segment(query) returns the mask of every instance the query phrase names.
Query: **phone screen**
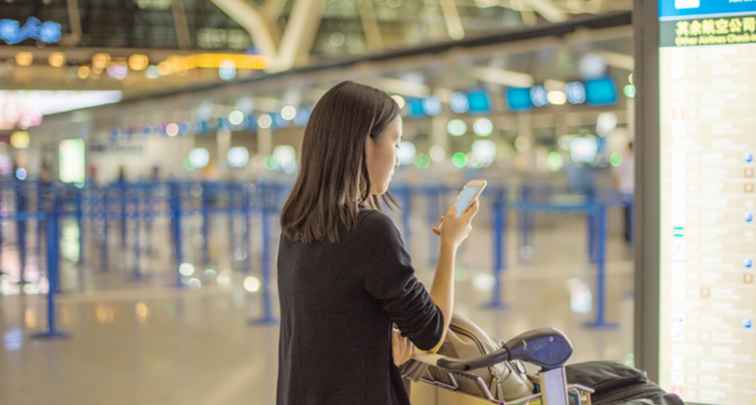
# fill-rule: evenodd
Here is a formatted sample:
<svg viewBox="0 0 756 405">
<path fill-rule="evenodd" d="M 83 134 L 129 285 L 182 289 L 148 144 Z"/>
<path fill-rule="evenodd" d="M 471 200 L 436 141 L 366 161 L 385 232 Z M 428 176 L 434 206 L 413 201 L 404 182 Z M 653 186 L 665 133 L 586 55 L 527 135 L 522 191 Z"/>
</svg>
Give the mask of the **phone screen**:
<svg viewBox="0 0 756 405">
<path fill-rule="evenodd" d="M 480 187 L 474 187 L 466 186 L 460 193 L 457 199 L 456 206 L 456 213 L 457 217 L 461 216 L 468 207 L 472 202 L 477 193 L 480 191 Z"/>
</svg>

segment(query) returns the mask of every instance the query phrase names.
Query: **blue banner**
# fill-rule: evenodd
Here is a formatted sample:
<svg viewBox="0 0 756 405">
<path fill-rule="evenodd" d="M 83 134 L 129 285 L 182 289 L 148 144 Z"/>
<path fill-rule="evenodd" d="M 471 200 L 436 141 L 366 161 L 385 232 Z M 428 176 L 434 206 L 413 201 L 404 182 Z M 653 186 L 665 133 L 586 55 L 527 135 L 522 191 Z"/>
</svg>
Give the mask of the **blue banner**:
<svg viewBox="0 0 756 405">
<path fill-rule="evenodd" d="M 659 17 L 681 17 L 711 15 L 728 15 L 740 13 L 756 13 L 756 0 L 659 0 Z"/>
</svg>

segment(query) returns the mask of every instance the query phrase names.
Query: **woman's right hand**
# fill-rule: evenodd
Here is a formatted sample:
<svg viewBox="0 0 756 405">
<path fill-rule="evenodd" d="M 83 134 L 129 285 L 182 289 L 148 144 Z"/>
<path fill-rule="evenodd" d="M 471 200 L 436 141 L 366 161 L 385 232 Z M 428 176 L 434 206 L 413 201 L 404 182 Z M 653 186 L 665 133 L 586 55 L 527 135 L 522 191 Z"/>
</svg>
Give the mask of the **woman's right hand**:
<svg viewBox="0 0 756 405">
<path fill-rule="evenodd" d="M 446 215 L 443 216 L 439 225 L 432 230 L 441 237 L 443 243 L 447 243 L 457 249 L 468 237 L 472 229 L 471 223 L 479 209 L 479 199 L 477 196 L 467 209 L 463 213 L 460 217 L 456 217 L 456 209 L 454 204 L 448 209 Z"/>
</svg>

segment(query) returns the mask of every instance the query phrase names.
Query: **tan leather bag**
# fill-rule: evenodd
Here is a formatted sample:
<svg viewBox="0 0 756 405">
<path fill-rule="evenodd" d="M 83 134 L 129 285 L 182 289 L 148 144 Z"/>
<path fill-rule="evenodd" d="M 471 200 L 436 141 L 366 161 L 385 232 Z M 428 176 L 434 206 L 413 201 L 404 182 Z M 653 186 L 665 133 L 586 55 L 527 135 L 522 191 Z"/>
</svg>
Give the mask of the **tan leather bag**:
<svg viewBox="0 0 756 405">
<path fill-rule="evenodd" d="M 438 353 L 448 357 L 460 359 L 468 359 L 477 358 L 500 349 L 501 345 L 496 342 L 474 323 L 463 317 L 455 314 L 452 319 L 450 329 L 443 344 Z M 532 394 L 534 388 L 524 370 L 509 363 L 505 362 L 487 368 L 472 370 L 468 374 L 479 376 L 496 399 L 508 401 L 524 397 Z M 446 371 L 437 368 L 411 359 L 400 368 L 403 377 L 415 381 L 423 378 L 449 385 L 454 385 Z M 455 375 L 455 382 L 461 392 L 484 398 L 484 394 L 475 380 L 463 376 Z"/>
</svg>

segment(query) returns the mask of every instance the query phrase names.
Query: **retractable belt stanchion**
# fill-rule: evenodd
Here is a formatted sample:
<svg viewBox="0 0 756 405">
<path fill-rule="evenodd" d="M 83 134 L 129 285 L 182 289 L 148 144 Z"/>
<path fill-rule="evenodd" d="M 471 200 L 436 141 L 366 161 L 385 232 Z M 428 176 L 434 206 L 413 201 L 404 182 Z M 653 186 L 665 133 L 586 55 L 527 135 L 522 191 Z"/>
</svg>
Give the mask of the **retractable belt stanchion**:
<svg viewBox="0 0 756 405">
<path fill-rule="evenodd" d="M 228 243 L 229 253 L 233 265 L 235 261 L 238 243 L 236 236 L 236 227 L 235 218 L 237 207 L 236 208 L 238 186 L 233 182 L 228 182 L 223 184 L 227 197 L 226 201 L 227 201 L 226 211 L 227 219 Z"/>
<path fill-rule="evenodd" d="M 211 186 L 208 182 L 204 181 L 200 184 L 201 192 L 201 244 L 202 242 L 201 251 L 201 258 L 202 268 L 207 269 L 210 263 L 209 244 L 211 228 L 210 209 L 210 205 L 212 200 L 211 193 L 212 193 Z"/>
<path fill-rule="evenodd" d="M 140 280 L 143 276 L 141 269 L 141 254 L 142 250 L 141 231 L 141 223 L 144 215 L 142 209 L 143 206 L 142 199 L 144 195 L 142 192 L 143 189 L 141 185 L 133 189 L 135 194 L 134 203 L 134 213 L 133 218 L 135 219 L 134 238 L 134 251 L 133 276 L 134 280 Z"/>
<path fill-rule="evenodd" d="M 252 211 L 252 204 L 251 197 L 252 191 L 249 186 L 245 186 L 242 191 L 242 204 L 243 226 L 242 237 L 244 246 L 243 250 L 244 254 L 244 258 L 243 273 L 250 273 L 252 265 L 252 231 L 251 227 Z"/>
<path fill-rule="evenodd" d="M 110 186 L 104 186 L 101 188 L 102 194 L 102 203 L 101 207 L 102 213 L 102 238 L 100 242 L 100 271 L 105 272 L 109 271 L 109 244 L 110 222 L 109 208 L 110 202 Z"/>
<path fill-rule="evenodd" d="M 46 216 L 47 235 L 46 252 L 48 285 L 47 300 L 47 330 L 31 337 L 38 339 L 51 339 L 68 337 L 68 334 L 58 329 L 57 324 L 57 316 L 56 297 L 58 290 L 60 280 L 59 273 L 59 239 L 60 201 L 58 196 L 53 196 L 53 203 Z"/>
<path fill-rule="evenodd" d="M 445 187 L 441 184 L 428 186 L 424 191 L 427 201 L 427 206 L 428 210 L 427 221 L 429 227 L 435 226 L 438 222 L 441 215 L 441 202 Z M 438 248 L 439 244 L 437 236 L 431 232 L 429 233 L 428 259 L 428 263 L 431 267 L 436 264 L 438 256 Z"/>
<path fill-rule="evenodd" d="M 271 216 L 275 215 L 275 205 L 277 197 L 276 193 L 277 191 L 272 184 L 261 182 L 258 186 L 259 196 L 262 200 L 260 209 L 261 217 L 261 242 L 262 246 L 261 259 L 261 297 L 262 315 L 258 318 L 251 320 L 249 323 L 253 325 L 273 325 L 278 323 L 278 319 L 274 316 L 272 307 L 271 274 Z"/>
<path fill-rule="evenodd" d="M 182 276 L 179 270 L 184 261 L 183 252 L 183 244 L 181 220 L 182 210 L 181 193 L 180 184 L 176 181 L 169 182 L 169 196 L 170 218 L 171 233 L 173 245 L 176 277 L 175 287 L 180 288 L 184 287 Z"/>
<path fill-rule="evenodd" d="M 18 251 L 19 265 L 19 277 L 18 284 L 23 285 L 29 283 L 26 277 L 27 257 L 27 219 L 25 215 L 16 215 L 16 238 Z M 28 208 L 27 190 L 25 188 L 25 182 L 18 180 L 14 180 L 15 200 L 15 205 L 16 213 L 26 213 Z"/>
<path fill-rule="evenodd" d="M 85 191 L 84 189 L 74 188 L 74 204 L 75 202 L 74 214 L 78 230 L 78 235 L 79 253 L 77 263 L 81 268 L 85 263 L 85 256 L 86 252 L 85 239 L 86 234 L 85 230 L 84 215 L 84 195 Z"/>
<path fill-rule="evenodd" d="M 508 196 L 506 187 L 493 187 L 490 192 L 492 196 L 491 201 L 491 217 L 493 236 L 492 238 L 493 242 L 492 250 L 493 254 L 493 274 L 494 282 L 491 299 L 484 307 L 490 309 L 504 309 L 508 307 L 503 298 L 502 276 L 507 267 L 506 252 L 506 238 L 508 215 Z"/>
<path fill-rule="evenodd" d="M 618 327 L 618 323 L 608 322 L 606 320 L 606 240 L 606 230 L 607 226 L 606 211 L 606 206 L 599 202 L 593 202 L 591 205 L 593 214 L 597 241 L 595 265 L 596 265 L 595 292 L 596 297 L 594 307 L 595 316 L 594 320 L 585 323 L 585 326 L 594 329 L 614 329 Z"/>
</svg>

